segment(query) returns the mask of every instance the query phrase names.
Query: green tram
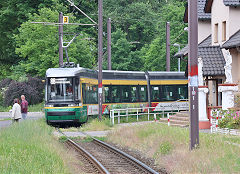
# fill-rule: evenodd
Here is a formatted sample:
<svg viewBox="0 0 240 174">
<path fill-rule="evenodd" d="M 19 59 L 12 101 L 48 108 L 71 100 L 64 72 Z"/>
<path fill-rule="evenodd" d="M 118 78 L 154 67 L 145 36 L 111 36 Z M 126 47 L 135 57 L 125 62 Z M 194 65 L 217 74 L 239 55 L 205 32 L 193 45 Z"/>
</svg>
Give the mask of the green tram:
<svg viewBox="0 0 240 174">
<path fill-rule="evenodd" d="M 103 94 L 103 103 L 102 108 L 103 114 L 109 114 L 110 109 L 121 108 L 138 108 L 150 106 L 155 108 L 157 110 L 163 106 L 166 107 L 180 99 L 188 99 L 188 81 L 183 72 L 153 72 L 131 71 L 125 71 L 103 70 L 102 90 Z M 79 67 L 75 68 L 51 68 L 46 71 L 45 102 L 45 114 L 47 123 L 51 124 L 56 123 L 68 123 L 70 122 L 80 124 L 88 121 L 88 116 L 98 114 L 98 72 L 93 70 Z M 179 102 L 179 105 L 189 105 L 186 101 L 184 102 Z"/>
</svg>

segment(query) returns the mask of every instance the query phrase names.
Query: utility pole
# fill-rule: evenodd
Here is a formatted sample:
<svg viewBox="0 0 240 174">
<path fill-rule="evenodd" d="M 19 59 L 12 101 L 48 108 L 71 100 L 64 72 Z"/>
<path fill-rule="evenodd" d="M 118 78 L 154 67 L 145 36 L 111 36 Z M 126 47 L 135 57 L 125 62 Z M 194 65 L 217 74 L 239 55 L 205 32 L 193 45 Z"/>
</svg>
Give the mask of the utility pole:
<svg viewBox="0 0 240 174">
<path fill-rule="evenodd" d="M 107 25 L 107 45 L 108 59 L 108 70 L 109 70 L 113 69 L 111 67 L 111 18 L 108 18 Z"/>
<path fill-rule="evenodd" d="M 170 22 L 167 22 L 166 25 L 166 71 L 170 71 Z"/>
<path fill-rule="evenodd" d="M 102 42 L 103 40 L 103 19 L 102 15 L 103 11 L 103 0 L 98 0 L 98 96 L 99 114 L 99 120 L 102 120 L 102 103 L 103 99 L 102 94 L 102 66 L 103 48 Z"/>
<path fill-rule="evenodd" d="M 188 40 L 189 49 L 188 53 L 188 70 L 189 78 L 188 76 L 189 82 L 189 93 L 190 105 L 190 150 L 192 150 L 196 148 L 199 144 L 199 127 L 198 106 L 198 57 L 198 18 L 197 14 L 198 10 L 197 6 L 198 1 L 194 0 L 188 0 L 188 23 L 189 27 Z"/>
<path fill-rule="evenodd" d="M 33 24 L 38 24 L 49 25 L 58 26 L 59 42 L 59 67 L 63 67 L 63 48 L 65 48 L 66 51 L 67 49 L 69 46 L 78 35 L 79 34 L 75 34 L 75 35 L 71 41 L 67 42 L 63 42 L 63 25 L 71 25 L 88 26 L 94 26 L 99 25 L 96 22 L 80 9 L 70 0 L 67 0 L 70 4 L 72 6 L 78 10 L 79 11 L 92 22 L 91 24 L 73 23 L 69 23 L 67 19 L 67 22 L 63 20 L 63 15 L 61 11 L 59 14 L 59 21 L 58 23 L 52 22 L 30 22 Z M 67 46 L 62 45 L 65 43 L 68 43 Z M 67 52 L 67 50 L 66 52 L 66 56 L 68 57 Z"/>
<path fill-rule="evenodd" d="M 63 21 L 63 15 L 61 11 L 59 14 L 59 24 L 60 22 L 59 27 L 59 32 L 58 30 L 59 36 L 59 67 L 62 67 L 63 65 L 63 49 L 62 44 L 63 46 L 63 39 L 62 41 L 63 37 L 63 23 L 62 25 Z"/>
</svg>

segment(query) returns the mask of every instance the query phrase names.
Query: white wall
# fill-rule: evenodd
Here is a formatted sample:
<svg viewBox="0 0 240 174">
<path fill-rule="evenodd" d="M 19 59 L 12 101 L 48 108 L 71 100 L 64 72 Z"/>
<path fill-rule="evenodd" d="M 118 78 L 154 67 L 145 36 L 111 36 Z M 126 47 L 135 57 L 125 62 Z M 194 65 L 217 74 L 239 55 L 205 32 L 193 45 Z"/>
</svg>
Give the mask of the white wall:
<svg viewBox="0 0 240 174">
<path fill-rule="evenodd" d="M 210 19 L 209 21 L 204 21 L 198 20 L 198 43 L 200 43 L 205 39 L 211 34 L 211 23 Z"/>
<path fill-rule="evenodd" d="M 233 83 L 239 83 L 240 81 L 240 73 L 239 75 L 240 71 L 239 69 L 240 65 L 240 53 L 235 49 L 230 49 L 230 53 L 232 56 L 232 71 Z"/>
<path fill-rule="evenodd" d="M 228 41 L 229 37 L 229 26 L 230 28 L 229 19 L 229 6 L 225 6 L 223 3 L 223 0 L 216 0 L 214 1 L 213 1 L 211 14 L 212 16 L 211 30 L 212 32 L 212 45 L 221 45 L 223 44 L 222 39 L 222 22 L 225 21 L 226 21 L 226 38 Z M 214 43 L 214 28 L 216 23 L 218 23 L 218 43 Z"/>
<path fill-rule="evenodd" d="M 229 13 L 229 19 L 232 19 L 229 22 L 229 36 L 230 36 L 237 32 L 240 28 L 240 7 L 230 7 L 229 10 L 230 8 Z"/>
</svg>

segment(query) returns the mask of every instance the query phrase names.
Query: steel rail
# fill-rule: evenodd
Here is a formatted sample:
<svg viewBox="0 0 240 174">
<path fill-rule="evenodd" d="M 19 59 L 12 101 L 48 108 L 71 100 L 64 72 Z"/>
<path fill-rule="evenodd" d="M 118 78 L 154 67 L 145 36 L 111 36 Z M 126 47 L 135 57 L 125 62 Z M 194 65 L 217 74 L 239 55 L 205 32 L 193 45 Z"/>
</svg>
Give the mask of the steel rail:
<svg viewBox="0 0 240 174">
<path fill-rule="evenodd" d="M 65 136 L 66 136 L 67 140 L 68 140 L 67 143 L 72 144 L 75 149 L 83 153 L 84 155 L 85 156 L 94 164 L 101 173 L 110 174 L 110 173 L 98 160 L 87 151 L 80 146 L 69 138 L 62 132 L 58 129 L 57 128 L 58 132 L 59 132 Z"/>
<path fill-rule="evenodd" d="M 159 174 L 159 173 L 148 166 L 135 158 L 124 152 L 108 144 L 93 137 L 83 132 L 80 133 L 86 134 L 85 135 L 90 137 L 96 142 L 99 144 L 104 146 L 120 154 L 136 164 L 146 171 L 151 173 L 154 174 Z"/>
</svg>

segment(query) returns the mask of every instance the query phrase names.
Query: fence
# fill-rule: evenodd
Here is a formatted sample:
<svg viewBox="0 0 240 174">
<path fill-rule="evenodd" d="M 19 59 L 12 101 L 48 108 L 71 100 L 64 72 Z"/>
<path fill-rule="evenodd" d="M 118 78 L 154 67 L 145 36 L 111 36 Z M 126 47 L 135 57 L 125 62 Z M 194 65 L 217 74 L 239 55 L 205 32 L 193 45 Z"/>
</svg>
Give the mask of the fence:
<svg viewBox="0 0 240 174">
<path fill-rule="evenodd" d="M 188 102 L 184 102 L 184 104 L 179 104 L 182 102 L 177 101 L 175 102 L 168 103 L 168 105 L 159 105 L 155 107 L 150 107 L 134 108 L 118 109 L 114 109 L 110 110 L 110 119 L 112 124 L 114 125 L 115 119 L 116 117 L 118 120 L 118 124 L 120 123 L 121 117 L 126 117 L 127 122 L 128 121 L 128 117 L 132 117 L 135 116 L 138 122 L 139 120 L 139 116 L 146 115 L 148 116 L 148 120 L 150 120 L 151 115 L 154 119 L 155 120 L 157 119 L 157 115 L 162 115 L 162 118 L 164 118 L 166 114 L 168 118 L 168 124 L 170 124 L 169 119 L 169 115 L 172 114 L 182 111 L 185 111 L 189 109 L 188 104 Z M 180 101 L 182 101 L 181 99 Z"/>
<path fill-rule="evenodd" d="M 210 119 L 210 123 L 211 133 L 219 133 L 223 134 L 238 135 L 240 136 L 240 131 L 239 131 L 235 129 L 223 128 L 221 128 L 217 125 L 219 125 L 219 120 L 220 120 L 225 117 L 221 115 L 220 114 L 222 109 L 220 108 L 222 107 L 213 107 L 209 108 L 210 112 L 209 119 Z"/>
</svg>

